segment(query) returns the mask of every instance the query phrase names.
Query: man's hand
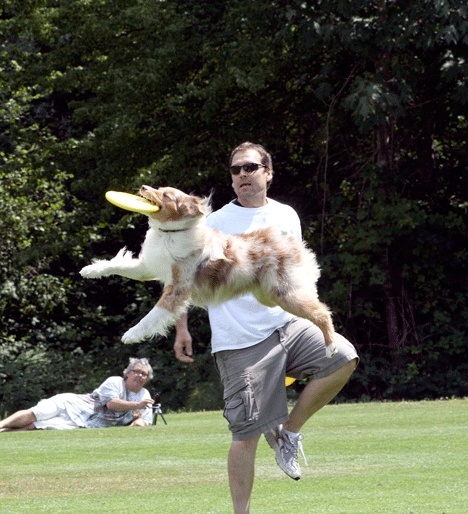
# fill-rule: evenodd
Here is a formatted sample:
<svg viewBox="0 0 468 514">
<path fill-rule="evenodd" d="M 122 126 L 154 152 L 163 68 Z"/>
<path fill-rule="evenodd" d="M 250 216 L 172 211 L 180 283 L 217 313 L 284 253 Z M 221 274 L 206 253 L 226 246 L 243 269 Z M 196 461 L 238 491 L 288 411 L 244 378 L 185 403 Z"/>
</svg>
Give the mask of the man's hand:
<svg viewBox="0 0 468 514">
<path fill-rule="evenodd" d="M 176 324 L 176 334 L 173 348 L 177 359 L 185 363 L 192 363 L 195 361 L 191 356 L 193 355 L 192 344 L 192 338 L 190 333 L 188 329 L 187 319 L 187 315 L 182 315 L 179 319 Z"/>
</svg>

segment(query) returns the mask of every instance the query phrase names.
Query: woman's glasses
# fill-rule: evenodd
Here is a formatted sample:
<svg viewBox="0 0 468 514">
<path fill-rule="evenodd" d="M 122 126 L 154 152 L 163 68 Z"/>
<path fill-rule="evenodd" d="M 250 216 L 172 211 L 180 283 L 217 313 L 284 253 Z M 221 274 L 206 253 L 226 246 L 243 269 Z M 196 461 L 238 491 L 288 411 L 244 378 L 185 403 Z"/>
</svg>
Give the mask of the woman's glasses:
<svg viewBox="0 0 468 514">
<path fill-rule="evenodd" d="M 146 372 L 142 370 L 134 369 L 132 369 L 131 372 L 144 378 L 148 378 L 149 374 Z"/>
<path fill-rule="evenodd" d="M 257 171 L 259 167 L 266 167 L 265 165 L 256 163 L 246 163 L 242 165 L 235 165 L 230 167 L 230 171 L 232 175 L 238 175 L 243 169 L 246 174 L 251 174 Z"/>
</svg>

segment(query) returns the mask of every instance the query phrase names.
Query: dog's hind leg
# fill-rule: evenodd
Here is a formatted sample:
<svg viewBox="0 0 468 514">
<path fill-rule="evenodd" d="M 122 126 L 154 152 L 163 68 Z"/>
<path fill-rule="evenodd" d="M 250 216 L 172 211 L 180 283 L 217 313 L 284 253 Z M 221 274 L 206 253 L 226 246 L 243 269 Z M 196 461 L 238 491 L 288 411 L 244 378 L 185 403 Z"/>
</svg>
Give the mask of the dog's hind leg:
<svg viewBox="0 0 468 514">
<path fill-rule="evenodd" d="M 326 346 L 326 351 L 327 357 L 331 358 L 336 351 L 335 346 L 333 342 L 334 338 L 334 328 L 331 313 L 327 306 L 322 302 L 315 298 L 302 296 L 301 298 L 289 295 L 274 298 L 276 303 L 284 310 L 296 316 L 307 319 L 319 327 L 323 334 Z"/>
<path fill-rule="evenodd" d="M 123 344 L 131 344 L 139 342 L 146 339 L 149 339 L 157 335 L 165 335 L 167 331 L 187 309 L 189 304 L 190 290 L 181 290 L 170 285 L 165 287 L 162 296 L 153 309 L 136 325 L 128 330 L 122 337 Z"/>
</svg>

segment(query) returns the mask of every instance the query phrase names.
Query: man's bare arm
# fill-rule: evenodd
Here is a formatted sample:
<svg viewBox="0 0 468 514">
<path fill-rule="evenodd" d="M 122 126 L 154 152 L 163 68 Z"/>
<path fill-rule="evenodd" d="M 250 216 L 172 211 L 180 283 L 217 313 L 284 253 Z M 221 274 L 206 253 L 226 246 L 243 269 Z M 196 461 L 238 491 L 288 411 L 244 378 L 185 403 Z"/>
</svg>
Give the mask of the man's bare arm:
<svg viewBox="0 0 468 514">
<path fill-rule="evenodd" d="M 190 333 L 188 329 L 188 319 L 187 314 L 183 314 L 176 323 L 176 332 L 174 344 L 173 348 L 177 359 L 183 362 L 188 363 L 192 363 L 195 361 L 192 357 L 193 353 L 192 346 L 192 338 Z"/>
</svg>

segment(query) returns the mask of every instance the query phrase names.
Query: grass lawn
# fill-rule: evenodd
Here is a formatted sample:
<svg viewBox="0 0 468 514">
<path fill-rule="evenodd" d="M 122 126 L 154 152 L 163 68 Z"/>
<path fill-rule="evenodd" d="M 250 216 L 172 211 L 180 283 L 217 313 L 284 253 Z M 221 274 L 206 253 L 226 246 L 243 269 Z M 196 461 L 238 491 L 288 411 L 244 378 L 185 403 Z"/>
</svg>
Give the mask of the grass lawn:
<svg viewBox="0 0 468 514">
<path fill-rule="evenodd" d="M 468 399 L 430 402 L 345 404 L 328 406 L 318 413 L 304 428 L 304 448 L 310 465 L 303 468 L 303 477 L 298 483 L 285 476 L 277 466 L 272 452 L 263 439 L 259 446 L 251 512 L 255 514 L 293 513 L 298 514 L 466 514 L 468 510 Z M 227 481 L 226 459 L 230 438 L 221 412 L 166 414 L 167 426 L 159 419 L 157 425 L 140 429 L 125 428 L 0 433 L 0 512 L 9 514 L 38 513 L 120 513 L 125 511 L 142 513 L 227 514 L 232 511 Z"/>
</svg>

